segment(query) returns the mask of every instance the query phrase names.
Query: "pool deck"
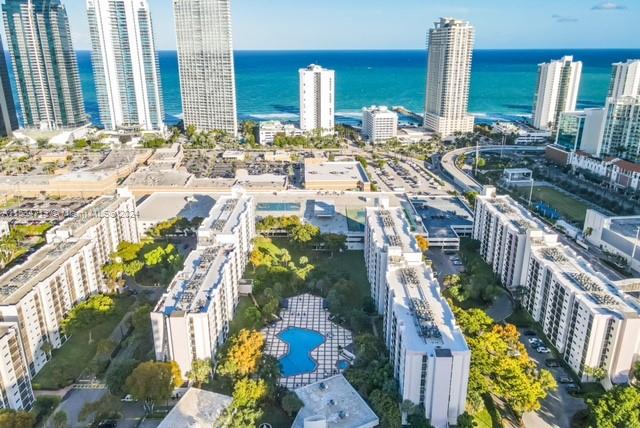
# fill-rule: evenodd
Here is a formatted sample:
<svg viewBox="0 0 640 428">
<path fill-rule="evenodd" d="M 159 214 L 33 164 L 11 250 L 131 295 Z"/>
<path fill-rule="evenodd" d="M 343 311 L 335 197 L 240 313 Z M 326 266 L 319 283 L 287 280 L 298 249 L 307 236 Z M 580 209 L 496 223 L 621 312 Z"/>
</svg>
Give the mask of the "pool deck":
<svg viewBox="0 0 640 428">
<path fill-rule="evenodd" d="M 323 307 L 324 299 L 308 294 L 303 294 L 287 299 L 287 306 L 280 312 L 280 320 L 266 328 L 262 331 L 266 338 L 265 352 L 279 359 L 288 353 L 288 345 L 278 337 L 279 333 L 291 327 L 296 327 L 316 331 L 325 337 L 325 342 L 311 352 L 311 357 L 318 363 L 316 368 L 313 372 L 280 378 L 280 384 L 289 389 L 293 389 L 310 384 L 337 374 L 342 370 L 336 369 L 338 360 L 345 359 L 340 354 L 339 347 L 343 348 L 354 342 L 351 332 L 335 324 L 329 320 L 330 312 Z"/>
</svg>

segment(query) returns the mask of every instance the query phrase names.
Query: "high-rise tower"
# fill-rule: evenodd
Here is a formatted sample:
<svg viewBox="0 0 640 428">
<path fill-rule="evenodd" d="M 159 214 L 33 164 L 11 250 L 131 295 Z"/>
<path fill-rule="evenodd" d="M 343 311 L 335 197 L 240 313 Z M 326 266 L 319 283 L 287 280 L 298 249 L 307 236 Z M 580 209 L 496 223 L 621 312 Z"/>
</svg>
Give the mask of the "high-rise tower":
<svg viewBox="0 0 640 428">
<path fill-rule="evenodd" d="M 561 113 L 575 110 L 581 77 L 582 67 L 582 62 L 574 61 L 572 56 L 566 56 L 561 59 L 538 65 L 538 75 L 537 90 L 534 101 L 533 114 L 533 125 L 539 129 L 555 129 Z"/>
<path fill-rule="evenodd" d="M 312 64 L 305 68 L 299 70 L 300 90 L 300 126 L 302 130 L 308 132 L 318 130 L 324 133 L 332 133 L 334 130 L 335 98 L 335 74 L 334 70 L 325 69 L 317 65 Z"/>
<path fill-rule="evenodd" d="M 429 32 L 428 37 L 428 65 L 426 87 L 426 97 L 424 121 L 424 126 L 446 137 L 457 132 L 473 132 L 474 117 L 468 114 L 468 105 L 473 47 L 474 43 L 474 28 L 467 22 L 450 18 L 441 18 Z"/>
<path fill-rule="evenodd" d="M 69 23 L 65 8 L 58 0 L 7 0 L 2 8 L 6 35 L 8 40 L 24 123 L 25 127 L 34 127 L 46 130 L 77 127 L 87 123 L 80 83 L 76 54 L 72 45 Z"/>
<path fill-rule="evenodd" d="M 237 118 L 230 0 L 173 0 L 177 39 L 177 46 L 184 120 L 184 126 L 194 125 L 198 130 L 221 130 L 233 135 L 237 134 Z"/>
<path fill-rule="evenodd" d="M 0 137 L 4 137 L 11 136 L 13 130 L 18 128 L 15 106 L 11 89 L 7 66 L 5 61 L 4 50 L 1 39 L 0 41 Z"/>
<path fill-rule="evenodd" d="M 91 40 L 93 49 L 92 60 L 101 122 L 106 129 L 138 129 L 148 131 L 164 129 L 164 115 L 158 59 L 154 41 L 152 25 L 147 0 L 87 0 L 87 11 Z"/>
</svg>

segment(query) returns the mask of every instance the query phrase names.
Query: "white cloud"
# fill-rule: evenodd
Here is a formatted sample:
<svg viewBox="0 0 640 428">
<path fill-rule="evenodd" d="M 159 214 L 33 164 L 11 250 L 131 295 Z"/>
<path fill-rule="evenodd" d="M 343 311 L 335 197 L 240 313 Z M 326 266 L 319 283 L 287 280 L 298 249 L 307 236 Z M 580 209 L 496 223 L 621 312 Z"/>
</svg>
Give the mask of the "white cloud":
<svg viewBox="0 0 640 428">
<path fill-rule="evenodd" d="M 556 22 L 561 23 L 577 22 L 580 21 L 576 18 L 568 16 L 564 16 L 556 14 L 555 14 L 551 16 Z"/>
<path fill-rule="evenodd" d="M 627 9 L 627 7 L 613 2 L 603 2 L 592 7 L 592 10 L 622 10 Z"/>
</svg>

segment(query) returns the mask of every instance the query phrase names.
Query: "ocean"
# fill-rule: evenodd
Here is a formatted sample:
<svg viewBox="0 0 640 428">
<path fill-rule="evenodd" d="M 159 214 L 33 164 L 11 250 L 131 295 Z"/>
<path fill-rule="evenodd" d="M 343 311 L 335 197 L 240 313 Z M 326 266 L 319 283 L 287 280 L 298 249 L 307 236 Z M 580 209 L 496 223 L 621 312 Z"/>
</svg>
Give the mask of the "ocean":
<svg viewBox="0 0 640 428">
<path fill-rule="evenodd" d="M 312 63 L 336 70 L 336 113 L 338 122 L 351 123 L 359 118 L 361 108 L 372 104 L 405 107 L 418 113 L 423 110 L 425 90 L 426 52 L 422 50 L 398 50 L 394 51 L 236 51 L 235 56 L 238 113 L 241 120 L 250 119 L 260 120 L 275 119 L 296 121 L 298 113 L 298 69 Z M 640 50 L 478 50 L 474 52 L 471 83 L 470 110 L 481 122 L 500 118 L 511 119 L 530 116 L 537 76 L 537 64 L 571 54 L 584 63 L 578 108 L 598 107 L 604 104 L 609 84 L 612 63 L 632 58 L 640 58 Z M 181 105 L 176 51 L 159 51 L 167 123 L 176 123 L 181 113 Z M 79 51 L 78 55 L 79 67 L 86 107 L 94 122 L 99 120 L 89 51 Z"/>
</svg>

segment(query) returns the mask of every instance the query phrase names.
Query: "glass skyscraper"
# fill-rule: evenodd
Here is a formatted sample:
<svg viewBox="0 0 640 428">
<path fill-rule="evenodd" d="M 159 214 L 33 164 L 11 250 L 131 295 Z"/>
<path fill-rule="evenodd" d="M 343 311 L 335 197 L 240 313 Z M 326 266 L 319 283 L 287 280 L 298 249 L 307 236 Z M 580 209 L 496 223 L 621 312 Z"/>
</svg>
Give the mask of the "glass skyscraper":
<svg viewBox="0 0 640 428">
<path fill-rule="evenodd" d="M 0 137 L 6 137 L 11 135 L 13 130 L 18 129 L 18 124 L 14 102 L 11 89 L 7 66 L 5 59 L 4 50 L 1 39 L 0 42 Z"/>
<path fill-rule="evenodd" d="M 230 0 L 173 0 L 174 8 L 182 101 L 185 126 L 193 125 L 200 130 L 221 130 L 233 135 L 237 134 L 237 122 L 234 65 L 231 22 Z"/>
<path fill-rule="evenodd" d="M 145 131 L 164 130 L 164 112 L 158 61 L 148 4 L 146 0 L 87 0 L 87 13 L 93 50 L 92 57 L 101 122 L 106 129 L 139 129 Z"/>
<path fill-rule="evenodd" d="M 72 44 L 68 19 L 65 8 L 58 0 L 7 0 L 2 8 L 6 35 L 12 60 L 24 125 L 47 130 L 78 127 L 87 123 L 80 83 L 77 60 Z"/>
</svg>

